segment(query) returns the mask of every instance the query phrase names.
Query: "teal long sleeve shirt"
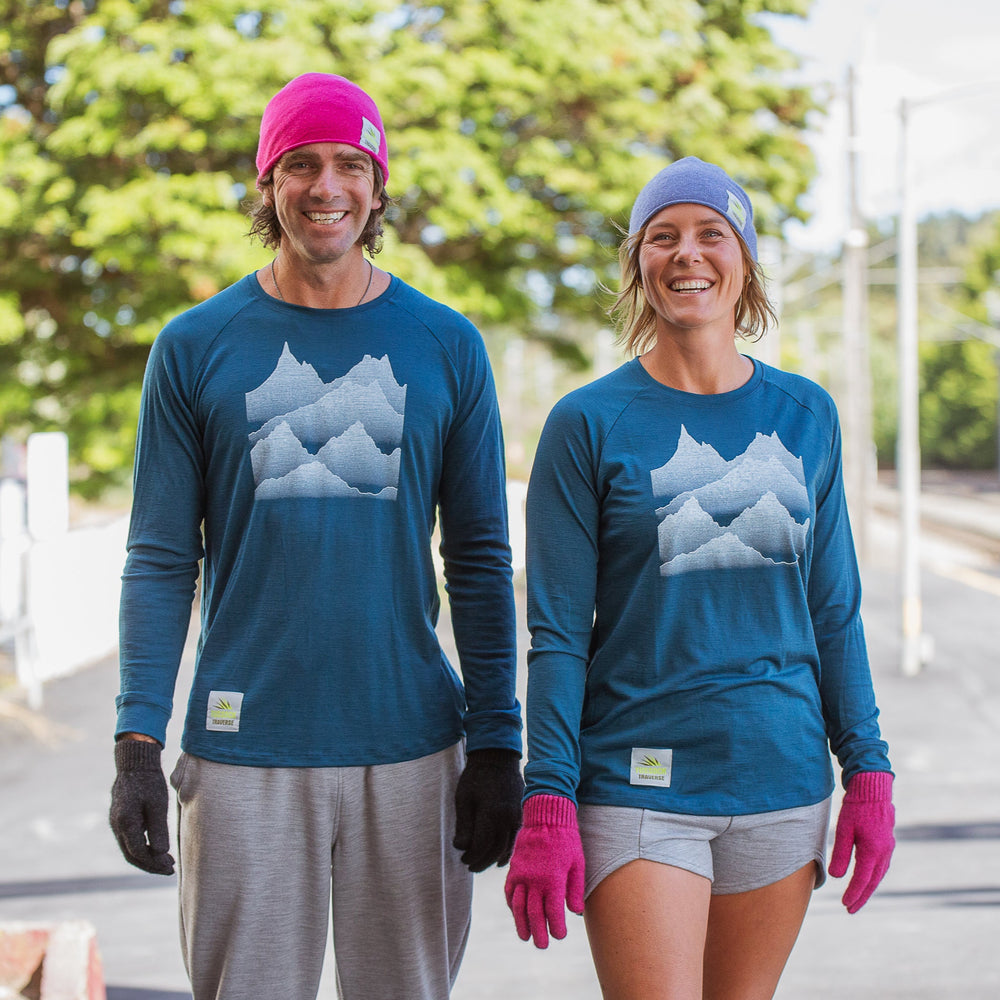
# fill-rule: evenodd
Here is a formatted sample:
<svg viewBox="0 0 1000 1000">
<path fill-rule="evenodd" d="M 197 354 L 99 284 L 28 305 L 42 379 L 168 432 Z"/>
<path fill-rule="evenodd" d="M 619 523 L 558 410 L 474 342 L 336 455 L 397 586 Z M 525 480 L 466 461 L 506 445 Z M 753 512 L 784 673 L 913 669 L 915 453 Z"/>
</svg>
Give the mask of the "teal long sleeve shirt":
<svg viewBox="0 0 1000 1000">
<path fill-rule="evenodd" d="M 543 430 L 532 471 L 527 502 L 529 656 L 527 794 L 559 794 L 582 802 L 707 815 L 745 814 L 815 804 L 833 789 L 832 749 L 847 780 L 860 770 L 889 770 L 887 747 L 881 738 L 860 612 L 861 589 L 842 484 L 839 427 L 833 402 L 824 390 L 805 379 L 756 362 L 751 380 L 735 391 L 712 396 L 679 392 L 653 380 L 636 359 L 558 402 Z"/>
<path fill-rule="evenodd" d="M 140 731 L 163 741 L 201 563 L 201 628 L 182 740 L 182 749 L 210 760 L 255 766 L 339 766 L 389 763 L 425 756 L 466 737 L 469 750 L 492 747 L 520 750 L 520 709 L 515 696 L 516 649 L 501 428 L 491 371 L 483 342 L 470 322 L 395 278 L 382 296 L 352 309 L 318 310 L 275 301 L 251 275 L 169 323 L 153 345 L 144 382 L 136 457 L 133 507 L 121 602 L 121 677 L 117 731 Z M 431 539 L 437 522 L 459 664 L 448 663 L 435 631 L 440 605 Z"/>
</svg>

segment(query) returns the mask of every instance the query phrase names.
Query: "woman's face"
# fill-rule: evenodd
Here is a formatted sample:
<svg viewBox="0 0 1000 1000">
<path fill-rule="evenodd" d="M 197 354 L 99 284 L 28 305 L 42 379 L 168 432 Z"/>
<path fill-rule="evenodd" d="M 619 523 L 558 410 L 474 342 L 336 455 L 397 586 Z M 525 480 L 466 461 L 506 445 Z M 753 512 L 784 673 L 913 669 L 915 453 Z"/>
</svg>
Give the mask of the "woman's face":
<svg viewBox="0 0 1000 1000">
<path fill-rule="evenodd" d="M 664 208 L 649 221 L 638 249 L 640 270 L 645 297 L 656 314 L 658 334 L 678 335 L 702 330 L 734 335 L 736 305 L 744 288 L 745 272 L 740 239 L 724 216 L 709 207 L 685 203 Z"/>
</svg>

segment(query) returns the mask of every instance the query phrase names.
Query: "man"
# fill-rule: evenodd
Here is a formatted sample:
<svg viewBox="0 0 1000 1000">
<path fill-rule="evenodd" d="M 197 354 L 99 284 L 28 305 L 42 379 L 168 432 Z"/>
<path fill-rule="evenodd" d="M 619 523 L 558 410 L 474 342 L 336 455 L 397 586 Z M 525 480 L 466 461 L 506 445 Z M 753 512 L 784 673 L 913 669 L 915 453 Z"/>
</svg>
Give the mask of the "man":
<svg viewBox="0 0 1000 1000">
<path fill-rule="evenodd" d="M 492 377 L 482 340 L 469 321 L 371 264 L 362 251 L 378 252 L 389 171 L 382 118 L 370 97 L 343 77 L 312 73 L 295 78 L 272 99 L 263 115 L 257 160 L 260 200 L 252 231 L 278 253 L 272 263 L 170 322 L 153 345 L 144 384 L 136 457 L 134 502 L 121 608 L 121 673 L 111 823 L 127 861 L 150 872 L 171 874 L 166 787 L 160 761 L 198 568 L 203 558 L 201 631 L 179 762 L 170 780 L 177 792 L 182 947 L 195 998 L 315 998 L 332 908 L 338 987 L 346 1000 L 442 1000 L 453 986 L 469 931 L 472 873 L 508 861 L 520 815 L 520 709 L 515 696 L 515 637 L 501 432 Z M 430 538 L 439 511 L 445 576 L 464 685 L 446 660 L 434 632 L 440 606 Z"/>
</svg>

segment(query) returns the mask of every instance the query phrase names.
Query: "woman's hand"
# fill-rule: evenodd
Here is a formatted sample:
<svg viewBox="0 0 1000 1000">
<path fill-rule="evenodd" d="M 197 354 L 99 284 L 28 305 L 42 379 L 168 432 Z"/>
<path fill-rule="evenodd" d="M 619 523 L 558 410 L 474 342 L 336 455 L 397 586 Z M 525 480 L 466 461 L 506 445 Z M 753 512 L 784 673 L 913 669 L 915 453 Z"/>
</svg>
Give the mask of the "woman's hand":
<svg viewBox="0 0 1000 1000">
<path fill-rule="evenodd" d="M 542 794 L 530 797 L 524 805 L 522 826 L 516 839 L 505 888 L 507 902 L 513 914 L 518 936 L 525 941 L 532 937 L 537 948 L 544 949 L 549 945 L 549 932 L 556 940 L 566 937 L 565 907 L 581 915 L 584 908 L 584 857 L 578 829 L 575 803 L 566 797 Z"/>
<path fill-rule="evenodd" d="M 854 872 L 842 900 L 849 913 L 855 913 L 866 903 L 888 870 L 895 843 L 893 831 L 895 814 L 892 798 L 893 775 L 886 771 L 856 773 L 849 781 L 838 818 L 834 845 L 829 868 L 830 875 L 839 878 L 846 874 L 853 849 L 855 859 Z"/>
</svg>

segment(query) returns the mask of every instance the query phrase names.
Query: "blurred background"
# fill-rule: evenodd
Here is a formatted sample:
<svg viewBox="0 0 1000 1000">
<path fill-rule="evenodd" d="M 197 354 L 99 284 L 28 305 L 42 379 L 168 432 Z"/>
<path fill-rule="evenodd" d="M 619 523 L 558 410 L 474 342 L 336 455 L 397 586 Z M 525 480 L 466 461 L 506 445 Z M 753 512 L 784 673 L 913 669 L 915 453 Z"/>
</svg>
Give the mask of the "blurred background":
<svg viewBox="0 0 1000 1000">
<path fill-rule="evenodd" d="M 506 433 L 515 562 L 522 565 L 520 503 L 541 424 L 556 398 L 624 361 L 605 313 L 617 283 L 616 247 L 635 195 L 647 179 L 673 159 L 692 154 L 722 164 L 751 194 L 779 327 L 746 352 L 819 381 L 838 401 L 844 430 L 845 478 L 862 564 L 884 584 L 885 657 L 893 673 L 915 678 L 936 657 L 925 618 L 927 530 L 966 546 L 953 575 L 989 604 L 976 620 L 981 649 L 993 648 L 1000 584 L 996 523 L 1000 490 L 1000 69 L 1000 6 L 979 0 L 628 0 L 280 0 L 0 0 L 0 810 L 8 808 L 3 775 L 15 780 L 13 748 L 57 737 L 60 678 L 113 676 L 118 592 L 142 372 L 151 342 L 167 320 L 265 263 L 271 256 L 246 238 L 260 113 L 269 97 L 295 74 L 318 70 L 346 75 L 372 94 L 381 108 L 389 141 L 392 207 L 378 265 L 470 316 L 484 335 L 493 361 Z M 21 836 L 15 809 L 0 831 L 0 857 Z M 108 762 L 114 706 L 100 706 Z M 993 691 L 995 659 L 987 655 L 979 691 Z M 996 749 L 996 714 L 985 721 Z"/>
</svg>

